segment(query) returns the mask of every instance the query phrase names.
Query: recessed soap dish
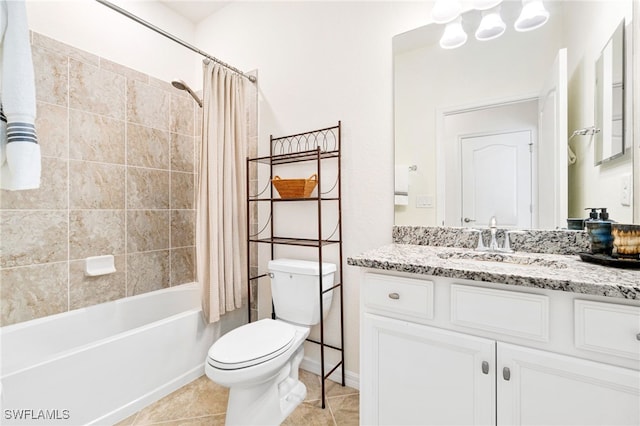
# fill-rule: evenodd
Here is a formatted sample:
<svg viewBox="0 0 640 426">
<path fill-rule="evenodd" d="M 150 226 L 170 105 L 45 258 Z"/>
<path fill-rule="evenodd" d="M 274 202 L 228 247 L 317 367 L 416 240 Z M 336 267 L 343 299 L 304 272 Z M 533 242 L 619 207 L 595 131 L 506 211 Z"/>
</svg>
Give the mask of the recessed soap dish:
<svg viewBox="0 0 640 426">
<path fill-rule="evenodd" d="M 110 274 L 116 272 L 115 264 L 113 255 L 105 255 L 101 256 L 86 257 L 85 261 L 85 276 L 98 276 Z"/>
</svg>

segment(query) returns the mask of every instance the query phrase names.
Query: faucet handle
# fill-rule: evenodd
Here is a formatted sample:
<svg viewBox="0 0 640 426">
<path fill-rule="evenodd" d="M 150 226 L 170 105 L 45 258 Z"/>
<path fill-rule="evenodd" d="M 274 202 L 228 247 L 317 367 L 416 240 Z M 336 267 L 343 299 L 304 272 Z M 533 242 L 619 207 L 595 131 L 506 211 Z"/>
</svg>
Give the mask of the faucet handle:
<svg viewBox="0 0 640 426">
<path fill-rule="evenodd" d="M 482 231 L 478 229 L 470 228 L 466 228 L 462 231 L 465 232 L 473 232 L 478 234 L 478 241 L 475 250 L 480 251 L 487 251 L 487 249 L 485 245 L 484 244 L 482 236 Z"/>
</svg>

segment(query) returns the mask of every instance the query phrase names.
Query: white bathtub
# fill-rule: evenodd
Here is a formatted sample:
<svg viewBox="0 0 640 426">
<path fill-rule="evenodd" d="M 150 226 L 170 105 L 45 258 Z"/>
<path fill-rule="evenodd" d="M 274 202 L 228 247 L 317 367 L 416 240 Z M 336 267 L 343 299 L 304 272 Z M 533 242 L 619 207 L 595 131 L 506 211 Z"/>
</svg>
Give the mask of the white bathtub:
<svg viewBox="0 0 640 426">
<path fill-rule="evenodd" d="M 245 309 L 235 310 L 224 322 L 206 326 L 202 318 L 199 287 L 194 283 L 179 286 L 0 328 L 0 380 L 2 385 L 0 397 L 0 424 L 13 425 L 33 424 L 48 425 L 114 424 L 203 374 L 206 354 L 214 339 L 243 322 Z"/>
</svg>

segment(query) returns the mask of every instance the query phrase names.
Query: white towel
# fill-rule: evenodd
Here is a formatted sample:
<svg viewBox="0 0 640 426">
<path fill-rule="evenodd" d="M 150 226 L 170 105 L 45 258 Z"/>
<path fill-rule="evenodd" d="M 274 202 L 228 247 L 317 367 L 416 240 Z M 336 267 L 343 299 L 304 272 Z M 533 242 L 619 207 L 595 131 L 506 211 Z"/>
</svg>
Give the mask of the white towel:
<svg viewBox="0 0 640 426">
<path fill-rule="evenodd" d="M 409 165 L 396 165 L 395 170 L 394 191 L 395 195 L 408 195 L 409 185 Z"/>
<path fill-rule="evenodd" d="M 0 65 L 2 85 L 0 93 L 0 104 L 6 118 L 6 133 L 0 130 L 0 188 L 11 190 L 34 189 L 40 187 L 41 162 L 40 147 L 37 141 L 35 128 L 36 106 L 34 73 L 27 21 L 25 0 L 0 0 Z"/>
</svg>

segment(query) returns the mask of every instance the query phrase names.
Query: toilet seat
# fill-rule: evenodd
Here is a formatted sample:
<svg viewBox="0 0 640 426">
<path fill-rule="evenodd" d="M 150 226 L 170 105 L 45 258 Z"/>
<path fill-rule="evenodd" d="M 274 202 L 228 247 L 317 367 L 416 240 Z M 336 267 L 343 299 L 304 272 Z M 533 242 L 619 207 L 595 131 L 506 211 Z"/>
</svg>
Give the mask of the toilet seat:
<svg viewBox="0 0 640 426">
<path fill-rule="evenodd" d="M 208 353 L 208 361 L 211 366 L 223 370 L 232 370 L 245 368 L 265 362 L 276 357 L 289 349 L 295 340 L 296 328 L 289 324 L 276 320 L 265 319 L 247 324 L 235 329 L 218 339 L 211 347 Z"/>
</svg>

